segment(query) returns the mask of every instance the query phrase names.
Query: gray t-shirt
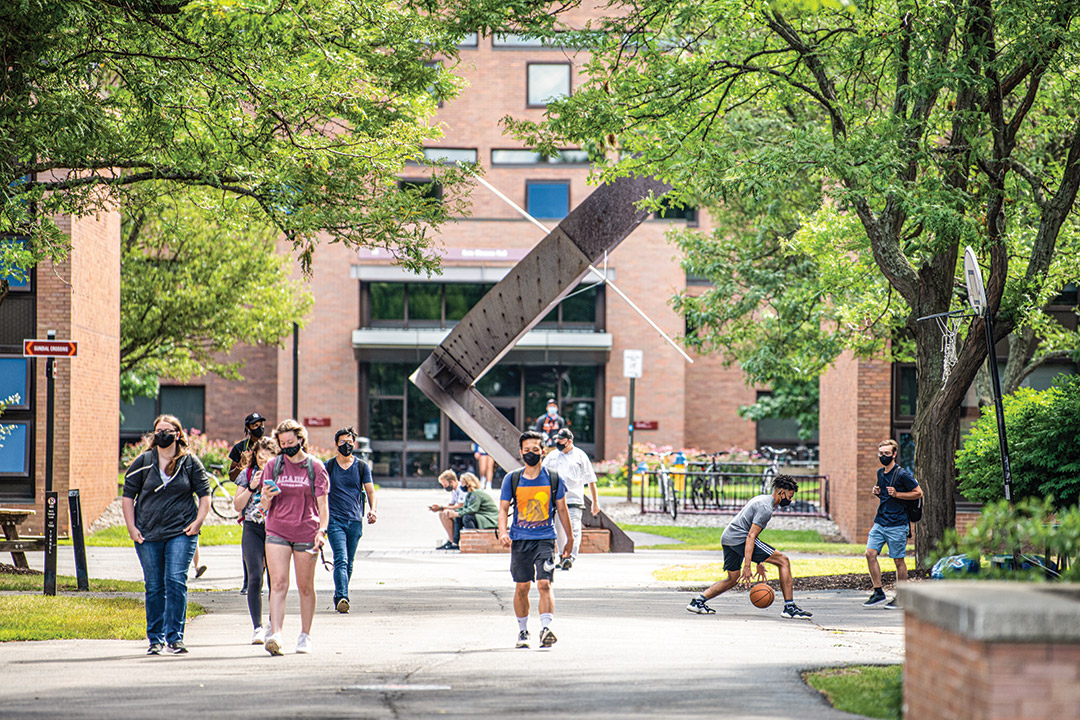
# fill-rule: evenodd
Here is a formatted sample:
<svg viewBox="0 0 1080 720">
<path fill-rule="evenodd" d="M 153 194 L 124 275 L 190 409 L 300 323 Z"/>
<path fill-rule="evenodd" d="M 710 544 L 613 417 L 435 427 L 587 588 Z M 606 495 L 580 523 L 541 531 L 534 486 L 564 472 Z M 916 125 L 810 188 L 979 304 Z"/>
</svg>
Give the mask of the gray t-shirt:
<svg viewBox="0 0 1080 720">
<path fill-rule="evenodd" d="M 755 496 L 748 502 L 725 529 L 721 537 L 721 545 L 734 546 L 744 544 L 752 525 L 756 524 L 764 529 L 770 520 L 773 513 L 773 496 L 769 494 Z"/>
</svg>

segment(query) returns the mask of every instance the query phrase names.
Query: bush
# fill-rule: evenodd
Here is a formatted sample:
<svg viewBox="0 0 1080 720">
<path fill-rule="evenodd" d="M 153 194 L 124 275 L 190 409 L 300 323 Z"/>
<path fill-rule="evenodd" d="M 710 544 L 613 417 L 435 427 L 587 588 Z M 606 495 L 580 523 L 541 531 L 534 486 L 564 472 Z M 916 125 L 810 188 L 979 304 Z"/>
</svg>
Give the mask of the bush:
<svg viewBox="0 0 1080 720">
<path fill-rule="evenodd" d="M 1041 498 L 1050 496 L 1058 507 L 1076 505 L 1080 497 L 1080 418 L 1080 376 L 1071 376 L 1059 386 L 1043 391 L 1022 388 L 1004 399 L 1005 423 L 1010 456 L 1014 500 L 1029 497 Z M 989 502 L 1004 498 L 1004 491 L 995 410 L 989 406 L 970 430 L 956 456 L 956 467 L 959 478 L 959 491 L 972 501 Z"/>
<path fill-rule="evenodd" d="M 1080 581 L 1080 508 L 1075 507 L 1056 509 L 1050 497 L 1041 500 L 1030 498 L 1012 505 L 1004 500 L 986 505 L 977 521 L 961 539 L 954 530 L 948 531 L 932 556 L 932 562 L 949 555 L 964 554 L 972 558 L 984 559 L 982 572 L 969 577 L 999 577 L 1041 579 L 1045 574 L 1037 569 L 1022 572 L 991 569 L 989 560 L 996 555 L 1011 555 L 1018 549 L 1024 554 L 1041 556 L 1046 552 L 1055 557 L 1063 556 L 1069 558 L 1069 568 L 1062 573 L 1062 579 Z"/>
</svg>

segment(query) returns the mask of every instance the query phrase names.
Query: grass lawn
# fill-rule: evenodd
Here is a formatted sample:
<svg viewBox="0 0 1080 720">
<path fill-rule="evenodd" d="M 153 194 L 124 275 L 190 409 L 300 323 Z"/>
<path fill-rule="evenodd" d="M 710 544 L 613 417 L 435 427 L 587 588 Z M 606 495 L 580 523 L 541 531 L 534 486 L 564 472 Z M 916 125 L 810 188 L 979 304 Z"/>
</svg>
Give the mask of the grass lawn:
<svg viewBox="0 0 1080 720">
<path fill-rule="evenodd" d="M 0 596 L 0 617 L 6 618 L 0 628 L 0 642 L 15 641 L 65 639 L 104 639 L 139 640 L 146 636 L 146 618 L 143 601 L 134 599 L 58 596 L 52 597 L 34 594 Z M 205 607 L 189 601 L 187 613 L 189 619 L 205 613 Z"/>
<path fill-rule="evenodd" d="M 792 573 L 796 577 L 824 576 L 867 572 L 865 559 L 861 557 L 827 558 L 803 558 L 792 561 Z M 726 576 L 722 562 L 715 563 L 676 565 L 668 566 L 657 570 L 652 573 L 655 579 L 663 581 L 704 582 L 713 582 Z M 770 580 L 779 578 L 777 566 L 766 564 L 767 575 Z M 753 568 L 756 578 L 756 564 Z"/>
<path fill-rule="evenodd" d="M 242 527 L 234 522 L 223 525 L 204 525 L 201 529 L 199 542 L 201 546 L 240 544 L 242 533 Z M 121 525 L 105 529 L 89 535 L 85 539 L 86 546 L 103 547 L 133 547 L 133 543 L 128 534 L 126 526 Z M 71 545 L 72 541 L 68 538 L 58 541 L 59 545 Z"/>
<path fill-rule="evenodd" d="M 777 530 L 765 530 L 760 536 L 763 541 L 786 553 L 793 552 L 863 556 L 865 549 L 864 544 L 833 543 L 824 541 L 818 532 L 810 530 L 791 531 Z M 705 550 L 722 551 L 720 540 L 724 527 L 689 527 L 646 525 L 629 525 L 619 525 L 625 531 L 643 532 L 681 540 L 682 544 L 662 544 L 638 546 L 642 549 Z"/>
<path fill-rule="evenodd" d="M 20 575 L 0 573 L 0 591 L 30 591 L 43 592 L 43 575 Z M 89 583 L 90 590 L 96 592 L 134 592 L 143 593 L 145 590 L 143 582 L 108 579 L 90 578 Z M 57 591 L 77 591 L 77 579 L 73 576 L 57 575 Z"/>
<path fill-rule="evenodd" d="M 804 673 L 803 678 L 811 686 L 823 694 L 836 709 L 864 716 L 886 720 L 900 720 L 902 716 L 902 665 L 889 665 L 885 666 L 856 666 L 833 668 Z"/>
</svg>

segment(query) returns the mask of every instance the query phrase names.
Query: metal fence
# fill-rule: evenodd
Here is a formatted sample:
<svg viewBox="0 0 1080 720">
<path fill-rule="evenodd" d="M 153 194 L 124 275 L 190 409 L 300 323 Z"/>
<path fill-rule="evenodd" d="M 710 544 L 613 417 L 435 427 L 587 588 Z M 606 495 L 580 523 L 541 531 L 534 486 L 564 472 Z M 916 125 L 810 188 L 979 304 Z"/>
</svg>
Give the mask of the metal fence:
<svg viewBox="0 0 1080 720">
<path fill-rule="evenodd" d="M 704 471 L 692 469 L 681 471 L 666 468 L 667 478 L 677 511 L 671 512 L 671 500 L 666 497 L 660 482 L 664 471 L 654 470 L 634 474 L 635 481 L 640 480 L 640 487 L 634 489 L 639 498 L 642 513 L 693 514 L 736 514 L 752 497 L 771 492 L 771 480 L 775 476 L 771 466 L 740 463 L 732 463 L 730 467 Z M 800 489 L 789 506 L 775 508 L 775 513 L 780 515 L 829 517 L 828 499 L 829 477 L 824 475 L 794 475 Z"/>
</svg>

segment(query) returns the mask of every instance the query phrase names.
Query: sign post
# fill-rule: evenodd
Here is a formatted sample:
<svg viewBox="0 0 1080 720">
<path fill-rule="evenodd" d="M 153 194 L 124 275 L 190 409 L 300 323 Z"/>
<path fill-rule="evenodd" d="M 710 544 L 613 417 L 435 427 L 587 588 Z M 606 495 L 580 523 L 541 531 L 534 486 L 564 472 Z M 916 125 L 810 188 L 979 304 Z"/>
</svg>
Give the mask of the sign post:
<svg viewBox="0 0 1080 720">
<path fill-rule="evenodd" d="M 624 361 L 623 376 L 630 379 L 629 398 L 627 480 L 627 501 L 632 501 L 632 487 L 634 464 L 633 444 L 634 428 L 635 380 L 642 376 L 643 364 L 643 350 L 624 350 Z"/>
<path fill-rule="evenodd" d="M 57 493 L 53 491 L 53 469 L 55 410 L 55 392 L 56 358 L 72 358 L 78 355 L 78 343 L 74 341 L 60 341 L 56 339 L 56 331 L 49 330 L 45 340 L 35 339 L 24 340 L 23 353 L 25 357 L 46 357 L 47 404 L 46 435 L 45 480 L 46 522 L 45 526 L 46 546 L 44 595 L 56 595 L 57 536 L 58 532 L 58 502 Z"/>
</svg>

